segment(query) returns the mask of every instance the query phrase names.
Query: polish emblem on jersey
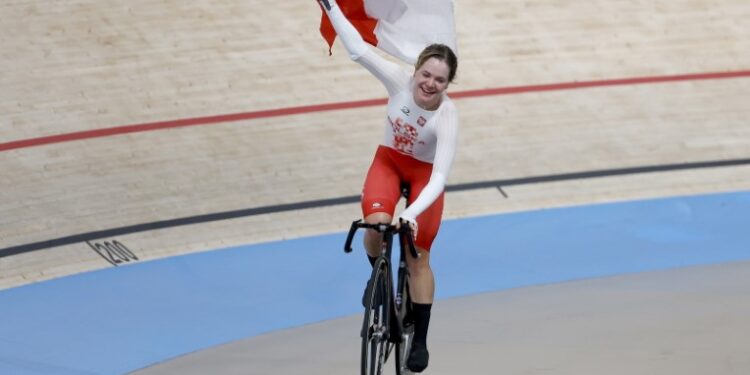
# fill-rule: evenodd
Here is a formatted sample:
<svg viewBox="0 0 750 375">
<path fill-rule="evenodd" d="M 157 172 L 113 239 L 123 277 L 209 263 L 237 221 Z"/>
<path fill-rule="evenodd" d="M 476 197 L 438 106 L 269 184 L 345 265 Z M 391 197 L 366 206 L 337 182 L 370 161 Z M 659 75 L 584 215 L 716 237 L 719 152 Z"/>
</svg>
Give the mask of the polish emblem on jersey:
<svg viewBox="0 0 750 375">
<path fill-rule="evenodd" d="M 405 115 L 409 116 L 410 112 L 410 110 L 407 106 L 403 106 L 401 109 L 401 110 Z"/>
<path fill-rule="evenodd" d="M 418 125 L 423 127 L 425 125 L 426 121 L 426 119 L 422 116 L 421 116 L 417 119 L 417 123 Z"/>
<path fill-rule="evenodd" d="M 374 202 L 372 205 L 372 208 L 382 208 L 383 206 L 382 204 L 378 202 Z"/>
<path fill-rule="evenodd" d="M 394 123 L 388 116 L 393 132 L 393 148 L 407 154 L 413 154 L 413 147 L 418 138 L 419 133 L 417 128 L 407 123 L 402 118 L 398 117 Z"/>
</svg>

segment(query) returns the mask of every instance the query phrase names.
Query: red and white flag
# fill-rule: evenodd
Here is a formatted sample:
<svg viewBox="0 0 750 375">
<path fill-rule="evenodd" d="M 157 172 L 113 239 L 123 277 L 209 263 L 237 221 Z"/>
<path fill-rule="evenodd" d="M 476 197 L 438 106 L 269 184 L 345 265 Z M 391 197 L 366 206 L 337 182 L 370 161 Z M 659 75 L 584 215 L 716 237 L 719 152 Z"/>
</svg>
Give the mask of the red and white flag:
<svg viewBox="0 0 750 375">
<path fill-rule="evenodd" d="M 409 64 L 414 64 L 420 52 L 428 45 L 434 43 L 441 43 L 447 45 L 457 54 L 453 4 L 453 0 L 337 0 L 337 4 L 347 18 L 359 32 L 365 41 L 375 46 L 385 52 Z M 327 16 L 323 14 L 320 29 L 322 35 L 331 48 L 336 36 L 336 33 Z"/>
</svg>

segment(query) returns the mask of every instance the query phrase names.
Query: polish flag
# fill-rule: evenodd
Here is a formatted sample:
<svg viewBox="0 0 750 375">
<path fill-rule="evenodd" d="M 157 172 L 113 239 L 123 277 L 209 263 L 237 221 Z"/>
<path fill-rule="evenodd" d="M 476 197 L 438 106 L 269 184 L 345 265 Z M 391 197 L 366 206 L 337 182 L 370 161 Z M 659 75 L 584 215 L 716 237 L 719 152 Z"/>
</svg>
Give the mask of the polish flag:
<svg viewBox="0 0 750 375">
<path fill-rule="evenodd" d="M 428 45 L 434 43 L 441 43 L 447 45 L 457 54 L 453 4 L 453 0 L 337 0 L 337 4 L 344 14 L 359 32 L 365 41 L 387 53 L 409 64 L 414 64 L 420 52 Z M 336 36 L 336 33 L 327 16 L 323 14 L 320 29 L 322 35 L 331 48 Z"/>
</svg>

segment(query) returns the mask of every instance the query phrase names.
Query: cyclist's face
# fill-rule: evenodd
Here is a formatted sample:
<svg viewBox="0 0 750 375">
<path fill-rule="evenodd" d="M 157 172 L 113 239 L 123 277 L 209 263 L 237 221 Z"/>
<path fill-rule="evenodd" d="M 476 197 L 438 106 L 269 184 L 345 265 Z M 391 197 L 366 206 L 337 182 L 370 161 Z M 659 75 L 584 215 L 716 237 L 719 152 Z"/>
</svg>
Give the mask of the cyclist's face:
<svg viewBox="0 0 750 375">
<path fill-rule="evenodd" d="M 447 88 L 449 84 L 448 80 L 450 69 L 444 61 L 436 58 L 429 58 L 414 72 L 414 99 L 415 103 L 424 109 L 431 110 L 436 110 L 439 104 L 442 94 Z"/>
</svg>

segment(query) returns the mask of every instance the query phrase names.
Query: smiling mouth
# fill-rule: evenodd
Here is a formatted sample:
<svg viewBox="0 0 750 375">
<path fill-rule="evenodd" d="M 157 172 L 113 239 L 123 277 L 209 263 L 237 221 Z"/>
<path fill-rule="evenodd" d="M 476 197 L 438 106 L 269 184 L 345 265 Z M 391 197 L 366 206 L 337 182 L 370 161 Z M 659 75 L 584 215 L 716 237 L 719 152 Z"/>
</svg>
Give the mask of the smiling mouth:
<svg viewBox="0 0 750 375">
<path fill-rule="evenodd" d="M 423 93 L 424 94 L 428 96 L 430 96 L 436 93 L 434 92 L 436 91 L 428 91 L 421 87 L 420 88 L 420 89 Z"/>
</svg>

